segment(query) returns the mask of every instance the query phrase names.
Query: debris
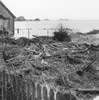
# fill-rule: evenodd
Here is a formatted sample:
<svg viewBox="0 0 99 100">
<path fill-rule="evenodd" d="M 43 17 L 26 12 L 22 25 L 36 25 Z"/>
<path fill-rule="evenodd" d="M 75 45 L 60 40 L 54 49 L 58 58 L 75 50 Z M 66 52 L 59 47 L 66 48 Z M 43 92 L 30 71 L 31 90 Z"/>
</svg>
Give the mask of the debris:
<svg viewBox="0 0 99 100">
<path fill-rule="evenodd" d="M 28 44 L 24 44 L 22 41 L 22 47 L 18 45 L 14 46 L 15 45 L 9 45 L 5 46 L 4 53 L 3 52 L 4 59 L 8 67 L 6 68 L 14 72 L 14 70 L 29 76 L 31 80 L 35 77 L 34 76 L 36 77 L 36 81 L 41 81 L 52 82 L 56 85 L 66 88 L 70 89 L 75 88 L 80 88 L 84 89 L 84 88 L 88 89 L 87 88 L 93 89 L 91 88 L 94 87 L 99 88 L 99 69 L 98 64 L 99 54 L 98 52 L 99 46 L 90 45 L 84 44 L 77 44 L 70 42 L 60 42 L 54 41 L 50 38 L 45 40 L 44 37 L 37 37 L 33 40 L 32 38 L 32 42 Z M 21 45 L 21 41 L 20 39 L 20 43 Z M 91 73 L 94 72 L 95 74 Z"/>
</svg>

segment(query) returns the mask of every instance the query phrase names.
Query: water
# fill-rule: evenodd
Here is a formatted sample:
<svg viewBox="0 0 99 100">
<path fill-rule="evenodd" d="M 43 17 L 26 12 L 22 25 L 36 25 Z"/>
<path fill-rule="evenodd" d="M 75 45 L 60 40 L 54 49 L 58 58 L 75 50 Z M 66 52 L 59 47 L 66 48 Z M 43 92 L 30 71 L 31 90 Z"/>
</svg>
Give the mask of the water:
<svg viewBox="0 0 99 100">
<path fill-rule="evenodd" d="M 92 100 L 99 100 L 99 96 L 97 96 L 97 97 Z"/>
<path fill-rule="evenodd" d="M 52 34 L 55 30 L 52 29 L 58 29 L 61 23 L 65 28 L 70 28 L 74 30 L 75 31 L 86 32 L 90 31 L 94 29 L 99 29 L 99 20 L 68 20 L 66 21 L 27 21 L 19 22 L 15 22 L 15 38 L 21 37 L 25 36 L 23 37 L 27 37 L 32 38 L 33 36 L 31 35 L 36 35 L 40 36 L 44 35 L 42 36 L 46 35 L 51 36 L 54 34 Z M 19 31 L 19 33 L 17 29 L 21 29 Z M 30 30 L 26 30 L 29 28 L 30 28 Z"/>
</svg>

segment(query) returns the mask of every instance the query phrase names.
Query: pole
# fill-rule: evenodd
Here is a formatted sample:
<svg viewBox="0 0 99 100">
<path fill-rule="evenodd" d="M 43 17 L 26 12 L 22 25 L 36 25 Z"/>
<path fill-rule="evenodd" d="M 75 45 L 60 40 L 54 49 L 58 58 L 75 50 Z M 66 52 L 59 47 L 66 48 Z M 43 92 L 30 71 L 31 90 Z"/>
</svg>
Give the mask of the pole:
<svg viewBox="0 0 99 100">
<path fill-rule="evenodd" d="M 29 38 L 30 32 L 28 27 L 28 29 L 28 40 Z"/>
<path fill-rule="evenodd" d="M 27 28 L 28 32 L 28 40 L 30 37 L 30 30 L 33 30 L 31 28 Z"/>
</svg>

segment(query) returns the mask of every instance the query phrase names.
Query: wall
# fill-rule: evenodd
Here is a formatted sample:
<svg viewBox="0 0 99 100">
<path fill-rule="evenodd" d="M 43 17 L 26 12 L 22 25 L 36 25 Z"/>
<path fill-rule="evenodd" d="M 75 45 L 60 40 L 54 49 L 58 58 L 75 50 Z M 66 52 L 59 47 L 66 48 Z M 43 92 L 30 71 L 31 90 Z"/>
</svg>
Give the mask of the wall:
<svg viewBox="0 0 99 100">
<path fill-rule="evenodd" d="M 14 32 L 14 19 L 8 11 L 3 7 L 1 3 L 0 4 L 0 15 L 1 13 L 4 17 L 9 18 L 10 21 L 9 26 L 10 24 L 9 31 L 10 29 L 10 34 L 13 34 Z"/>
</svg>

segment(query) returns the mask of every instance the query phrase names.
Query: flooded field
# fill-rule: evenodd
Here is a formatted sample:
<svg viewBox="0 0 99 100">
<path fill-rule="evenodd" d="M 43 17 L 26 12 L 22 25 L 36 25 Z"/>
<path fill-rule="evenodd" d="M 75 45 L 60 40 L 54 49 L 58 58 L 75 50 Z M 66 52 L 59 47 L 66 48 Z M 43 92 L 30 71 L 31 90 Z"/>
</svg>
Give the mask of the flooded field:
<svg viewBox="0 0 99 100">
<path fill-rule="evenodd" d="M 65 28 L 70 28 L 74 30 L 75 31 L 86 32 L 90 31 L 94 29 L 99 29 L 99 20 L 68 20 L 66 21 L 29 21 L 15 22 L 15 38 L 21 37 L 22 36 L 32 38 L 32 35 L 36 35 L 40 36 L 45 35 L 52 36 L 53 31 L 55 31 L 55 29 L 58 29 L 61 23 Z"/>
</svg>

